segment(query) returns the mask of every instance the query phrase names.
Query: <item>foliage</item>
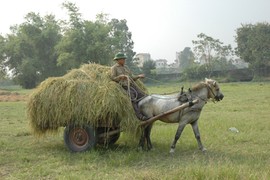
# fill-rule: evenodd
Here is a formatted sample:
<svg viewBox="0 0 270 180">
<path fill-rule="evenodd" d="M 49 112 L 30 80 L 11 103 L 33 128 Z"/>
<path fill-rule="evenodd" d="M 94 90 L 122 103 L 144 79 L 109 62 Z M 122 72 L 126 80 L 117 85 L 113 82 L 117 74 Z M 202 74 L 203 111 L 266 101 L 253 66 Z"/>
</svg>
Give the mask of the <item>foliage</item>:
<svg viewBox="0 0 270 180">
<path fill-rule="evenodd" d="M 216 71 L 224 71 L 229 70 L 236 69 L 236 67 L 237 66 L 233 65 L 232 61 L 226 61 L 228 60 L 224 57 L 219 57 L 221 58 L 218 58 L 214 61 L 212 65 L 213 65 L 213 70 Z"/>
<path fill-rule="evenodd" d="M 65 23 L 64 36 L 58 44 L 57 43 L 56 50 L 58 57 L 57 62 L 59 66 L 61 66 L 69 70 L 69 69 L 78 68 L 82 64 L 89 62 L 98 63 L 103 65 L 108 64 L 112 56 L 113 56 L 110 49 L 111 44 L 110 43 L 109 31 L 110 31 L 109 27 L 104 19 L 102 14 L 98 16 L 98 18 L 95 22 L 89 21 L 85 21 L 82 19 L 78 9 L 75 4 L 67 2 L 69 3 L 63 3 L 63 5 L 68 11 L 69 17 L 69 21 Z"/>
<path fill-rule="evenodd" d="M 202 33 L 196 36 L 200 39 L 198 40 L 194 40 L 191 42 L 195 45 L 194 50 L 195 54 L 197 57 L 201 62 L 201 64 L 205 64 L 206 67 L 210 77 L 211 77 L 211 74 L 214 69 L 213 63 L 218 60 L 221 61 L 226 61 L 228 56 L 229 57 L 234 54 L 233 53 L 231 46 L 232 45 L 223 45 L 223 42 L 221 42 L 217 39 L 215 39 Z"/>
<path fill-rule="evenodd" d="M 110 28 L 111 29 L 110 34 L 112 37 L 112 43 L 111 41 L 112 47 L 112 52 L 115 54 L 120 51 L 121 52 L 125 53 L 126 57 L 127 55 L 126 63 L 132 70 L 134 66 L 133 59 L 133 58 L 136 53 L 132 51 L 134 44 L 134 43 L 131 37 L 132 37 L 132 33 L 130 32 L 128 27 L 127 25 L 127 21 L 125 20 L 112 19 L 108 24 L 109 24 Z"/>
<path fill-rule="evenodd" d="M 253 69 L 256 76 L 265 76 L 270 66 L 270 24 L 268 23 L 258 23 L 254 25 L 250 24 L 246 24 L 236 30 L 237 35 L 236 37 L 237 47 L 236 51 L 239 56 L 247 62 L 250 63 L 252 69 Z"/>
<path fill-rule="evenodd" d="M 112 19 L 110 22 L 108 19 L 108 15 L 102 13 L 97 15 L 95 22 L 89 21 L 84 21 L 81 17 L 79 10 L 74 3 L 63 3 L 63 5 L 68 11 L 70 17 L 69 22 L 65 22 L 67 27 L 64 32 L 65 34 L 64 36 L 56 48 L 58 55 L 58 65 L 63 66 L 67 69 L 78 68 L 81 64 L 89 62 L 96 63 L 103 65 L 108 65 L 112 64 L 112 57 L 118 52 L 122 52 L 126 54 L 127 58 L 127 64 L 132 66 L 132 58 L 135 54 L 132 49 L 133 49 L 133 42 L 131 38 L 132 36 L 131 32 L 128 31 L 127 21 L 125 20 Z"/>
<path fill-rule="evenodd" d="M 12 70 L 14 76 L 16 77 L 19 84 L 26 88 L 32 88 L 36 86 L 40 81 L 50 76 L 55 76 L 61 74 L 62 72 L 60 68 L 56 66 L 56 56 L 54 52 L 54 46 L 57 44 L 61 37 L 60 28 L 55 19 L 54 15 L 48 15 L 43 18 L 38 14 L 32 13 L 28 13 L 25 19 L 27 21 L 23 23 L 18 26 L 13 26 L 13 34 L 8 34 L 6 40 L 4 53 L 4 57 L 6 60 L 5 64 L 8 68 Z"/>
<path fill-rule="evenodd" d="M 75 4 L 68 2 L 63 2 L 63 8 L 67 10 L 69 17 L 68 21 L 59 20 L 55 20 L 54 15 L 47 15 L 43 18 L 38 14 L 32 12 L 27 14 L 25 18 L 25 22 L 21 24 L 12 27 L 12 32 L 5 37 L 0 36 L 0 66 L 1 72 L 7 67 L 12 70 L 14 78 L 21 85 L 26 88 L 32 88 L 47 78 L 54 76 L 61 76 L 68 70 L 75 68 L 79 68 L 81 64 L 84 64 L 89 62 L 96 63 L 103 65 L 110 65 L 113 63 L 112 59 L 115 53 L 120 51 L 125 53 L 128 57 L 127 64 L 133 67 L 132 59 L 135 54 L 133 47 L 132 35 L 128 28 L 126 20 L 113 19 L 109 21 L 106 14 L 98 14 L 95 21 L 90 21 L 82 19 L 79 9 Z"/>
<path fill-rule="evenodd" d="M 4 37 L 0 35 L 0 80 L 2 80 L 6 78 L 6 69 L 4 65 L 5 60 L 4 55 L 4 51 L 5 41 Z"/>
<path fill-rule="evenodd" d="M 190 47 L 185 47 L 183 51 L 181 51 L 179 56 L 180 64 L 179 62 L 180 70 L 181 71 L 182 71 L 190 67 L 194 64 L 194 60 L 195 60 L 194 54 L 191 49 Z"/>
<path fill-rule="evenodd" d="M 156 66 L 155 61 L 151 60 L 147 60 L 149 61 L 145 61 L 143 64 L 142 70 L 146 77 L 153 78 L 154 78 L 155 74 L 153 72 L 154 69 L 156 69 Z"/>
<path fill-rule="evenodd" d="M 194 64 L 188 68 L 185 69 L 182 74 L 181 79 L 183 81 L 189 81 L 200 80 L 205 77 L 208 77 L 213 76 L 216 78 L 221 78 L 228 79 L 230 75 L 229 73 L 228 75 L 228 71 L 235 69 L 237 68 L 231 63 L 233 62 L 225 60 L 224 61 L 221 57 L 220 59 L 216 60 L 213 61 L 212 65 L 212 69 L 213 69 L 210 74 L 209 71 L 209 66 L 206 64 L 201 65 L 197 64 Z"/>
<path fill-rule="evenodd" d="M 191 66 L 190 67 L 185 69 L 182 74 L 181 79 L 183 81 L 192 81 L 201 79 L 203 77 L 208 77 L 208 73 L 210 72 L 207 71 L 208 69 L 206 65 L 202 65 L 194 64 L 195 65 Z"/>
</svg>

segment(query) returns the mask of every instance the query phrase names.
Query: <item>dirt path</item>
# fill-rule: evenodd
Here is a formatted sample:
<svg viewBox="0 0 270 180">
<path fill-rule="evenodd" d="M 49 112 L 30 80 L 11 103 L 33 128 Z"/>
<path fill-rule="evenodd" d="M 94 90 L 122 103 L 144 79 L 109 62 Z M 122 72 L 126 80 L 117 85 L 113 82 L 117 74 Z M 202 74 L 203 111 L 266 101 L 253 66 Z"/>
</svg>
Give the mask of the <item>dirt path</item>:
<svg viewBox="0 0 270 180">
<path fill-rule="evenodd" d="M 0 90 L 0 102 L 13 102 L 22 101 L 26 101 L 28 96 L 26 95 L 21 95 L 20 93 L 16 92 L 11 92 L 3 90 Z"/>
</svg>

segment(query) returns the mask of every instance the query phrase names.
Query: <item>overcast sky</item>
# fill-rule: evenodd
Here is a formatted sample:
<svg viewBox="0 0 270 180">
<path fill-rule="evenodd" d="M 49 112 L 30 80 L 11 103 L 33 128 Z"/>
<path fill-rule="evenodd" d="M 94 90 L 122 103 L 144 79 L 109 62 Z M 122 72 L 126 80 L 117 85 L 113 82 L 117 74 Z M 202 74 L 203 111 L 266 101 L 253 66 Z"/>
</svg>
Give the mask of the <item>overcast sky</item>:
<svg viewBox="0 0 270 180">
<path fill-rule="evenodd" d="M 95 20 L 96 14 L 101 13 L 109 14 L 109 18 L 126 19 L 129 28 L 132 33 L 132 38 L 134 42 L 134 51 L 138 53 L 150 53 L 153 59 L 166 59 L 170 62 L 174 61 L 177 51 L 181 51 L 186 47 L 193 47 L 192 40 L 196 40 L 198 34 L 203 33 L 215 39 L 218 39 L 226 45 L 230 44 L 234 47 L 236 46 L 235 39 L 236 34 L 235 30 L 243 24 L 262 22 L 270 23 L 270 0 L 135 0 L 133 1 L 125 0 L 69 0 L 77 5 L 85 20 Z M 16 24 L 21 24 L 24 20 L 25 15 L 30 12 L 40 13 L 41 17 L 47 14 L 55 14 L 57 19 L 67 19 L 67 13 L 62 7 L 63 0 L 7 0 L 1 1 L 0 22 L 0 34 L 4 35 L 10 32 L 9 27 Z"/>
</svg>

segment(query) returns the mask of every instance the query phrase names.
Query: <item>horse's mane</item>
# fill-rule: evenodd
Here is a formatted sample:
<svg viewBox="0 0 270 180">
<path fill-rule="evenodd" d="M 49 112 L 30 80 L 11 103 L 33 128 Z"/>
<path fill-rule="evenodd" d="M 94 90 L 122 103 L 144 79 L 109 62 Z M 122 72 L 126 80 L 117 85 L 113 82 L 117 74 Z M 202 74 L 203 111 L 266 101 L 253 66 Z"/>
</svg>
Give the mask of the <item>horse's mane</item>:
<svg viewBox="0 0 270 180">
<path fill-rule="evenodd" d="M 191 89 L 192 91 L 196 91 L 202 88 L 207 87 L 207 86 L 210 81 L 214 81 L 210 79 L 206 79 L 208 80 L 205 80 L 205 82 L 200 82 L 192 87 Z"/>
</svg>

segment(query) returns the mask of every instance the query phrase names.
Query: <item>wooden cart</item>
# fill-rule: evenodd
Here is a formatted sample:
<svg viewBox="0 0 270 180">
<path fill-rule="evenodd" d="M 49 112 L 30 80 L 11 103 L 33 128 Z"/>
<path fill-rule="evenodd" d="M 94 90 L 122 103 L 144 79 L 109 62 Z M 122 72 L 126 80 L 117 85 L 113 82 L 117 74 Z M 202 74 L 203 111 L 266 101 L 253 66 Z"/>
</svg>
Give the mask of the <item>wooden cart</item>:
<svg viewBox="0 0 270 180">
<path fill-rule="evenodd" d="M 90 125 L 86 124 L 82 126 L 71 125 L 67 125 L 65 128 L 64 133 L 64 141 L 67 147 L 73 152 L 81 152 L 89 150 L 95 147 L 96 144 L 107 145 L 111 145 L 113 144 L 119 139 L 121 131 L 120 128 L 120 122 L 115 122 L 111 125 L 105 124 L 99 124 L 97 128 L 94 128 Z M 153 117 L 146 121 L 142 121 L 140 124 L 141 127 L 144 127 L 157 120 L 161 117 L 181 110 L 194 104 L 198 103 L 198 100 L 193 100 L 192 102 L 188 102 L 181 105 L 171 110 L 162 113 L 158 115 Z"/>
</svg>

